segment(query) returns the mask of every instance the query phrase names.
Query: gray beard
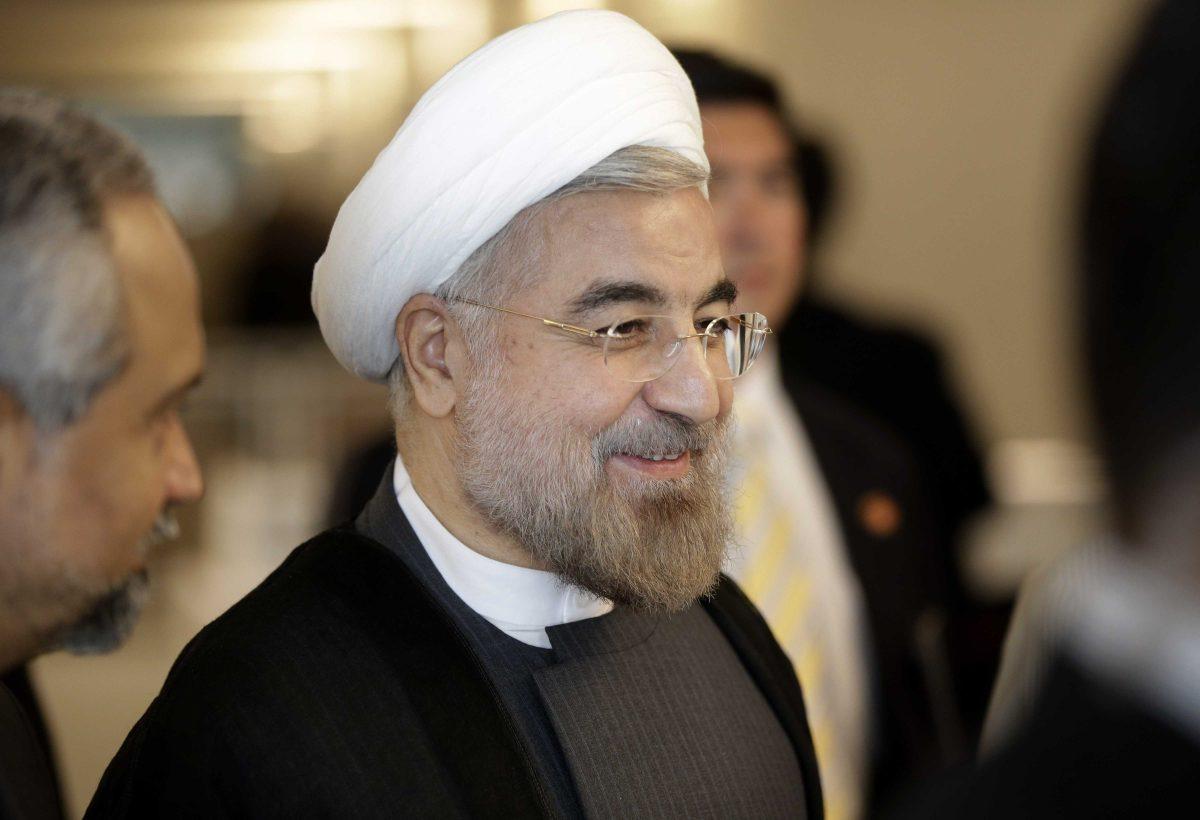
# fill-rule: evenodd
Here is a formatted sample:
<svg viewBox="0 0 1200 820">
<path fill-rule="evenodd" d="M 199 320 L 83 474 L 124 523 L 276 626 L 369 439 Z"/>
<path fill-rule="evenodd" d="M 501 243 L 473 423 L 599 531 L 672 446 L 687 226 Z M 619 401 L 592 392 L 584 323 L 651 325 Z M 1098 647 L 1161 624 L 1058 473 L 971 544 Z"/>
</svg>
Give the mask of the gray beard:
<svg viewBox="0 0 1200 820">
<path fill-rule="evenodd" d="M 145 570 L 135 573 L 107 592 L 94 599 L 90 607 L 85 613 L 59 632 L 54 641 L 54 647 L 81 655 L 105 653 L 114 650 L 129 637 L 148 598 L 149 580 Z M 157 518 L 151 531 L 138 542 L 138 551 L 144 555 L 161 543 L 178 537 L 179 528 L 174 516 L 165 509 Z"/>
<path fill-rule="evenodd" d="M 99 654 L 111 651 L 121 645 L 130 635 L 148 596 L 149 583 L 147 575 L 144 571 L 135 574 L 95 602 L 87 613 L 60 632 L 55 643 L 56 647 L 80 655 Z"/>
<path fill-rule="evenodd" d="M 565 426 L 550 409 L 532 415 L 529 408 L 511 406 L 499 380 L 481 379 L 459 417 L 459 435 L 463 469 L 459 476 L 468 498 L 500 529 L 526 548 L 532 556 L 568 582 L 607 599 L 646 612 L 675 612 L 713 590 L 730 541 L 732 520 L 727 494 L 728 418 L 698 426 L 676 415 L 661 414 L 652 422 L 620 420 L 588 442 L 564 436 Z M 635 479 L 620 487 L 606 474 L 605 463 L 616 453 L 674 452 L 691 450 L 691 468 L 683 479 L 664 481 Z"/>
</svg>

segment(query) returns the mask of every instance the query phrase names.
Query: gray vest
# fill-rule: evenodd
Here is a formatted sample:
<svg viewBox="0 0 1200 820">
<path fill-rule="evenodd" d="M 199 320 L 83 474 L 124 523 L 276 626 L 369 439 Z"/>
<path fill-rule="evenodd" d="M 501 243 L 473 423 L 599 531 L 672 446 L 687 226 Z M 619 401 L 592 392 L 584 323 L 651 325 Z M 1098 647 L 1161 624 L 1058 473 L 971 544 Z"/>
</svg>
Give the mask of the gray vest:
<svg viewBox="0 0 1200 820">
<path fill-rule="evenodd" d="M 469 608 L 446 584 L 405 519 L 393 494 L 390 467 L 376 493 L 356 522 L 357 530 L 394 550 L 459 625 L 495 687 L 519 737 L 533 761 L 551 803 L 563 817 L 805 817 L 805 795 L 800 766 L 787 735 L 724 636 L 700 605 L 671 616 L 648 616 L 620 606 L 606 616 L 548 628 L 552 650 L 528 646 L 502 632 Z"/>
</svg>

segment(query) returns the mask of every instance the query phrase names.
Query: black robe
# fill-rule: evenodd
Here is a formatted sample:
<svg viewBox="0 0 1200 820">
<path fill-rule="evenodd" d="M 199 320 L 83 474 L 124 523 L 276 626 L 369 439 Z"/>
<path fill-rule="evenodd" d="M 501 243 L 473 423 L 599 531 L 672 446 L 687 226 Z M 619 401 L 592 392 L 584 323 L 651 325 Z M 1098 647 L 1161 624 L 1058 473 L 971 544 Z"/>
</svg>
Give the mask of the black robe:
<svg viewBox="0 0 1200 820">
<path fill-rule="evenodd" d="M 19 697 L 10 690 L 5 683 L 0 683 L 0 818 L 16 818 L 20 820 L 58 820 L 63 817 L 50 759 L 43 744 L 43 736 L 35 719 L 28 714 L 27 706 L 31 701 Z M 24 680 L 23 673 L 18 680 Z"/>
<path fill-rule="evenodd" d="M 264 583 L 203 631 L 185 649 L 153 704 L 130 734 L 107 771 L 88 811 L 88 817 L 480 816 L 513 818 L 551 815 L 545 787 L 466 637 L 393 551 L 346 526 L 325 533 L 297 549 Z M 705 609 L 735 651 L 790 739 L 802 768 L 808 817 L 822 817 L 819 781 L 801 693 L 792 668 L 755 609 L 732 582 L 724 578 Z"/>
</svg>

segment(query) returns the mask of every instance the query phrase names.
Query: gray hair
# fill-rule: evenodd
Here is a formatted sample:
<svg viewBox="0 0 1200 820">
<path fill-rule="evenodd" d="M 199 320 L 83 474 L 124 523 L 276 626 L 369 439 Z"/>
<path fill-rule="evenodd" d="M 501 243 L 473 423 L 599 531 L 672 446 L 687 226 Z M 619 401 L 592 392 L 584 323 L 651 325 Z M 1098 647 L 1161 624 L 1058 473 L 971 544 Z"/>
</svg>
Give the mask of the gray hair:
<svg viewBox="0 0 1200 820">
<path fill-rule="evenodd" d="M 127 138 L 62 102 L 37 92 L 0 89 L 0 306 L 0 387 L 20 403 L 40 430 L 50 432 L 69 425 L 83 415 L 96 393 L 123 369 L 128 353 L 123 324 L 123 299 L 103 221 L 104 200 L 115 195 L 155 194 L 152 176 L 142 156 Z"/>
<path fill-rule="evenodd" d="M 552 204 L 575 194 L 604 191 L 627 190 L 658 194 L 666 194 L 706 184 L 709 174 L 703 167 L 668 149 L 636 145 L 619 149 L 543 199 L 525 208 L 494 236 L 478 248 L 436 292 L 436 296 L 448 302 L 448 308 L 463 330 L 476 360 L 486 357 L 493 341 L 496 318 L 492 312 L 463 305 L 456 300 L 463 299 L 490 304 L 503 304 L 515 293 L 529 286 L 537 276 L 537 263 L 542 247 L 541 235 L 532 229 L 538 215 Z M 391 413 L 397 421 L 405 415 L 410 397 L 409 383 L 401 358 L 397 358 L 388 376 Z"/>
</svg>

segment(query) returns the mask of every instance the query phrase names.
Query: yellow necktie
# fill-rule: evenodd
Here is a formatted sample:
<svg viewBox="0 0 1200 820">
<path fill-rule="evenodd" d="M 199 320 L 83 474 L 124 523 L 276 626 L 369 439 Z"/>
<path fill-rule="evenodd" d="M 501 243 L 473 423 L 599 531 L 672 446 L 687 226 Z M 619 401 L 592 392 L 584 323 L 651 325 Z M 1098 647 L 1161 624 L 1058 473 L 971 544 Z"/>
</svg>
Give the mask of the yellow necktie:
<svg viewBox="0 0 1200 820">
<path fill-rule="evenodd" d="M 829 645 L 829 636 L 810 574 L 806 570 L 802 555 L 797 554 L 793 523 L 779 491 L 772 483 L 766 457 L 768 442 L 758 441 L 751 432 L 742 444 L 749 463 L 742 485 L 736 491 L 736 513 L 740 542 L 747 555 L 740 583 L 746 593 L 758 607 L 793 664 L 803 689 L 807 714 L 821 776 L 826 816 L 831 820 L 853 820 L 861 814 L 859 787 L 854 781 L 853 765 L 841 755 L 831 701 L 833 682 L 823 659 L 837 649 Z M 743 422 L 753 421 L 742 415 Z"/>
</svg>

